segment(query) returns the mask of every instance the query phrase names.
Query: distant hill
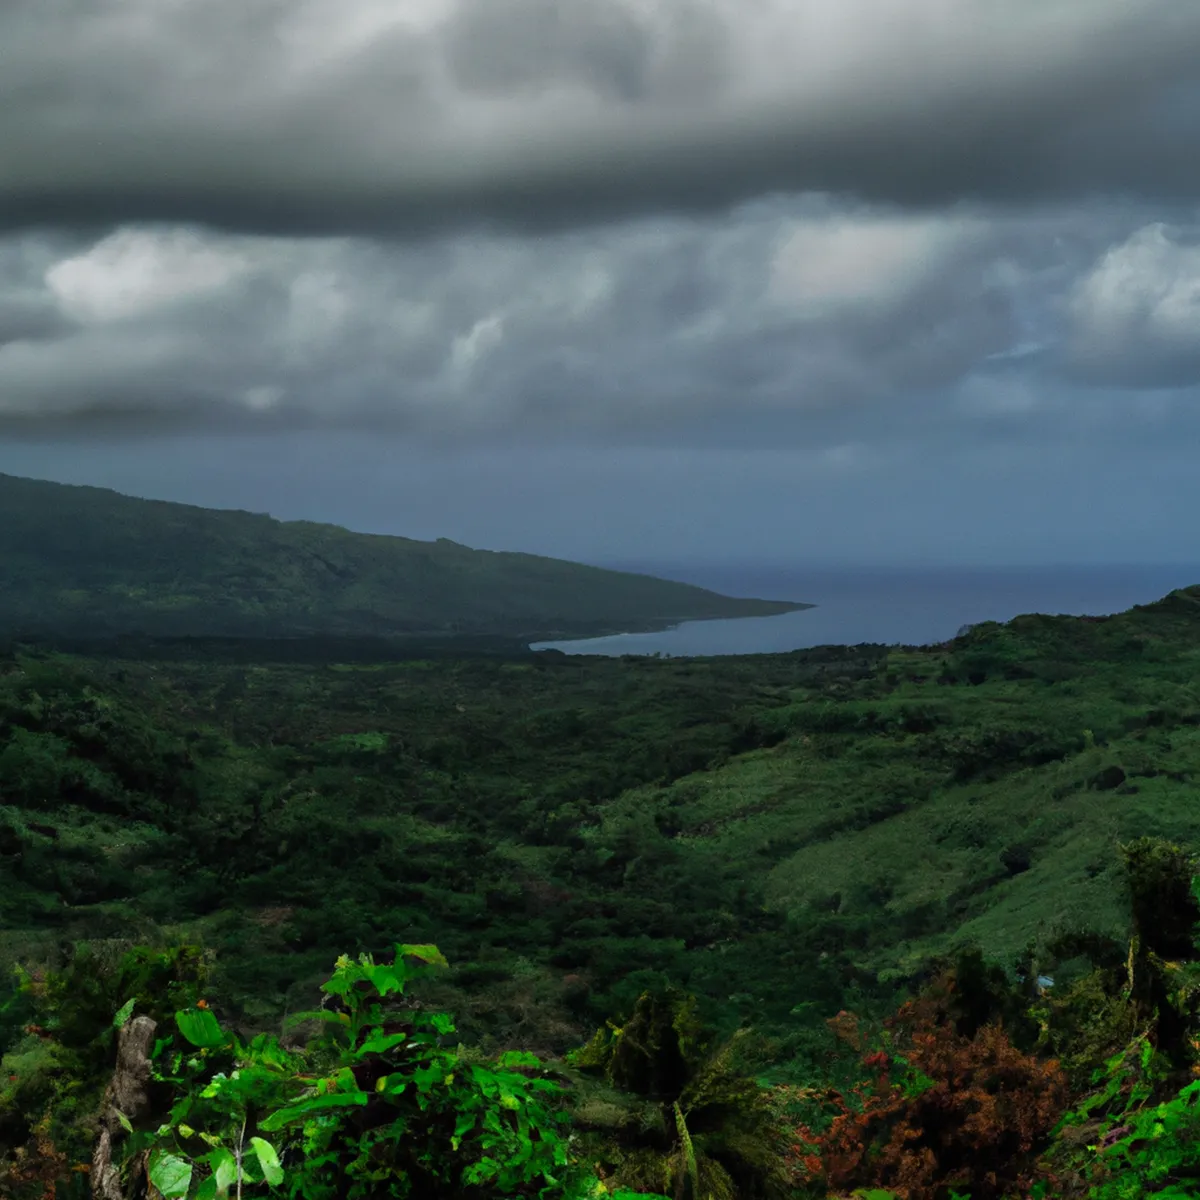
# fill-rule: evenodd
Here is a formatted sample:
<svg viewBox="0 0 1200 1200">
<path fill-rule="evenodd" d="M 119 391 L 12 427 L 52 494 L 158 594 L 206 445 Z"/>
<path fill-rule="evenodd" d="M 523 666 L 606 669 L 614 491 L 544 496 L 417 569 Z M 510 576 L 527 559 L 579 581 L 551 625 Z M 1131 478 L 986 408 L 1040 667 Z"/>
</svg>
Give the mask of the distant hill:
<svg viewBox="0 0 1200 1200">
<path fill-rule="evenodd" d="M 356 533 L 332 525 L 278 521 L 267 515 L 132 498 L 106 489 L 65 485 L 0 474 L 0 632 L 10 634 L 197 636 L 376 636 L 482 634 L 536 640 L 662 628 L 684 620 L 774 615 L 810 606 L 794 602 L 728 598 L 698 587 L 527 554 L 474 550 L 442 538 L 435 542 Z"/>
</svg>

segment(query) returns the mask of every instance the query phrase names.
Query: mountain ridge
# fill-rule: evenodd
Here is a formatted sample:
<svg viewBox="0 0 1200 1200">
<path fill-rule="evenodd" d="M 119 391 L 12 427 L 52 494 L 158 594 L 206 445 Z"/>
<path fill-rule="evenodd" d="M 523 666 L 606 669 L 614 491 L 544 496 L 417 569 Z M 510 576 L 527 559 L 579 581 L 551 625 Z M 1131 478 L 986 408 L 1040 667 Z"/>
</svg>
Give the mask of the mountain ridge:
<svg viewBox="0 0 1200 1200">
<path fill-rule="evenodd" d="M 129 496 L 114 490 L 0 475 L 0 633 L 196 636 L 361 636 L 496 635 L 532 641 L 659 629 L 687 620 L 772 615 L 811 607 L 797 602 L 726 597 L 696 586 L 515 551 L 476 550 L 445 538 L 427 542 L 395 535 L 360 533 L 327 523 L 282 520 L 240 509 L 218 509 Z"/>
</svg>

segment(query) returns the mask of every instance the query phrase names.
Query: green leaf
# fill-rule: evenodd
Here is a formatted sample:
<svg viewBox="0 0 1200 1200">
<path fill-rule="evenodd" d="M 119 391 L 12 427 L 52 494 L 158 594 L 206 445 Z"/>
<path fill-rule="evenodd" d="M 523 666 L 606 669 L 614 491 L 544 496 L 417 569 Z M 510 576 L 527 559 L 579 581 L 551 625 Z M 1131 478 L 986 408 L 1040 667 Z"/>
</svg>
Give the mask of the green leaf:
<svg viewBox="0 0 1200 1200">
<path fill-rule="evenodd" d="M 427 1093 L 436 1084 L 444 1082 L 446 1074 L 443 1065 L 435 1064 L 429 1067 L 415 1069 L 412 1073 L 412 1079 L 420 1092 Z"/>
<path fill-rule="evenodd" d="M 157 1061 L 165 1050 L 170 1048 L 173 1043 L 173 1036 L 170 1035 L 165 1038 L 156 1038 L 150 1057 L 151 1061 Z"/>
<path fill-rule="evenodd" d="M 131 1133 L 134 1131 L 131 1123 L 126 1115 L 118 1110 L 116 1110 L 116 1115 L 120 1124 L 127 1132 Z"/>
<path fill-rule="evenodd" d="M 191 1181 L 193 1169 L 192 1164 L 177 1156 L 164 1153 L 158 1156 L 151 1164 L 148 1174 L 149 1180 L 167 1200 L 186 1197 Z"/>
<path fill-rule="evenodd" d="M 228 1196 L 229 1188 L 236 1182 L 238 1175 L 237 1161 L 231 1151 L 225 1148 L 216 1148 L 207 1157 L 215 1181 L 216 1193 L 218 1197 Z"/>
<path fill-rule="evenodd" d="M 129 998 L 122 1006 L 114 1016 L 112 1021 L 113 1027 L 119 1029 L 129 1020 L 135 1006 L 135 998 Z"/>
<path fill-rule="evenodd" d="M 290 1071 L 295 1069 L 296 1063 L 295 1057 L 280 1045 L 276 1037 L 269 1035 L 261 1034 L 252 1039 L 249 1050 L 256 1062 L 260 1065 L 282 1071 Z"/>
<path fill-rule="evenodd" d="M 501 1171 L 501 1164 L 495 1159 L 489 1156 L 485 1156 L 469 1167 L 463 1174 L 464 1182 L 471 1184 L 480 1184 L 496 1177 Z"/>
<path fill-rule="evenodd" d="M 267 1132 L 272 1132 L 293 1121 L 331 1109 L 365 1105 L 369 1098 L 363 1091 L 353 1093 L 336 1093 L 316 1096 L 276 1111 L 260 1122 L 259 1128 Z"/>
<path fill-rule="evenodd" d="M 392 992 L 403 992 L 407 981 L 407 975 L 401 963 L 399 968 L 393 965 L 368 963 L 362 967 L 362 973 L 381 996 L 386 996 Z"/>
<path fill-rule="evenodd" d="M 275 1148 L 267 1141 L 259 1137 L 252 1137 L 249 1142 L 253 1148 L 264 1177 L 270 1186 L 274 1187 L 282 1182 L 284 1175 Z"/>
<path fill-rule="evenodd" d="M 183 1037 L 194 1046 L 201 1048 L 215 1048 L 224 1045 L 228 1037 L 221 1028 L 214 1015 L 207 1009 L 192 1008 L 176 1012 L 175 1017 L 177 1025 Z"/>
<path fill-rule="evenodd" d="M 312 1020 L 322 1021 L 327 1023 L 345 1025 L 349 1022 L 348 1014 L 319 1009 L 292 1014 L 284 1020 L 284 1028 L 289 1029 L 299 1024 Z"/>
<path fill-rule="evenodd" d="M 356 1052 L 356 1056 L 360 1057 L 370 1054 L 379 1054 L 384 1053 L 398 1045 L 406 1043 L 411 1040 L 411 1035 L 406 1033 L 400 1033 L 373 1038 L 363 1043 Z"/>
<path fill-rule="evenodd" d="M 430 965 L 442 967 L 449 967 L 448 961 L 435 945 L 429 944 L 402 944 L 397 947 L 398 957 L 408 957 L 415 958 Z"/>
<path fill-rule="evenodd" d="M 497 1065 L 502 1068 L 525 1067 L 536 1068 L 542 1065 L 536 1055 L 527 1051 L 514 1050 L 503 1053 L 497 1061 Z"/>
</svg>

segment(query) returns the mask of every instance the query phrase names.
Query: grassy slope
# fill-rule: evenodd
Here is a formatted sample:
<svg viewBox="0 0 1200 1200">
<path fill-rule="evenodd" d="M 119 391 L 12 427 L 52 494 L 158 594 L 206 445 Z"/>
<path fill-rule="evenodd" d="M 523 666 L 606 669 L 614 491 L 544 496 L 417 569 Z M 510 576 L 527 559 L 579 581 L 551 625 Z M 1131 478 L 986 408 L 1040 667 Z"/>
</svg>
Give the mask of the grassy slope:
<svg viewBox="0 0 1200 1200">
<path fill-rule="evenodd" d="M 686 619 L 764 615 L 804 607 L 793 603 L 726 598 L 696 587 L 529 555 L 473 550 L 442 539 L 435 543 L 353 533 L 331 525 L 276 521 L 265 515 L 135 499 L 103 490 L 0 476 L 0 627 L 27 633 L 47 629 L 77 633 L 128 632 L 163 634 L 398 634 L 435 631 L 501 634 L 531 638 L 655 628 Z"/>
<path fill-rule="evenodd" d="M 555 660 L 286 665 L 20 658 L 0 680 L 0 922 L 8 955 L 56 940 L 176 926 L 199 929 L 253 981 L 246 1010 L 264 1017 L 287 1002 L 286 984 L 315 981 L 335 952 L 403 940 L 438 940 L 461 965 L 456 1004 L 496 1036 L 560 1046 L 658 972 L 686 980 L 733 1016 L 786 1025 L 790 1008 L 813 999 L 822 1013 L 971 935 L 1004 961 L 1030 941 L 1076 924 L 1120 935 L 1126 917 L 1116 878 L 1116 841 L 1153 833 L 1200 845 L 1200 589 L 1112 619 L 1023 618 L 1007 626 L 983 625 L 947 647 L 915 651 L 862 648 L 725 660 Z"/>
</svg>

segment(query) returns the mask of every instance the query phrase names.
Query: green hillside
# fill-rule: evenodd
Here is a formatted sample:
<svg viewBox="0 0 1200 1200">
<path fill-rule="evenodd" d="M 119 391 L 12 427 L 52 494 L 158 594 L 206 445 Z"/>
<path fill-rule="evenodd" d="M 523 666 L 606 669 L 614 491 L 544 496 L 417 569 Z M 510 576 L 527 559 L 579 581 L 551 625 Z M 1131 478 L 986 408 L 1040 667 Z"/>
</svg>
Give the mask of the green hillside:
<svg viewBox="0 0 1200 1200">
<path fill-rule="evenodd" d="M 424 978 L 417 1013 L 454 1012 L 439 1060 L 445 1078 L 475 1079 L 484 1057 L 569 1086 L 576 1159 L 612 1183 L 679 1197 L 690 1174 L 722 1180 L 725 1200 L 843 1200 L 851 1194 L 915 1200 L 1116 1200 L 1155 1193 L 1146 1179 L 1187 1187 L 1200 1171 L 1193 1106 L 1200 1059 L 1200 875 L 1200 599 L 1195 587 L 1111 618 L 1020 617 L 923 650 L 858 645 L 743 658 L 656 660 L 534 654 L 367 660 L 362 639 L 296 639 L 275 662 L 269 639 L 213 639 L 196 658 L 177 640 L 141 639 L 135 655 L 69 654 L 13 643 L 0 656 L 0 1191 L 18 1200 L 81 1199 L 120 1013 L 154 1011 L 156 1021 L 202 1022 L 200 1001 L 246 1037 L 280 1031 L 284 1014 L 313 1009 L 330 969 L 357 971 L 348 955 L 445 952 L 450 967 Z M 131 1163 L 167 1109 L 163 1095 L 126 1144 Z M 589 1191 L 444 1190 L 444 1196 L 603 1196 Z M 273 1041 L 239 1053 L 279 1068 Z M 295 1087 L 311 1100 L 312 1075 L 297 1061 Z M 286 1170 L 299 1171 L 304 1156 L 293 1138 Z M 646 1075 L 646 1043 L 667 1075 Z M 192 1156 L 209 1153 L 187 1133 L 180 1144 Z"/>
<path fill-rule="evenodd" d="M 551 1042 L 571 1028 L 559 979 L 569 973 L 586 982 L 574 1001 L 599 1017 L 649 974 L 688 981 L 727 1014 L 783 1025 L 795 1004 L 839 1005 L 856 990 L 884 996 L 957 940 L 969 938 L 1006 963 L 1032 941 L 1078 926 L 1119 934 L 1125 919 L 1116 843 L 1150 833 L 1200 845 L 1200 589 L 1109 619 L 1031 617 L 980 626 L 945 647 L 905 651 L 868 646 L 705 661 L 556 657 L 339 664 L 327 641 L 314 643 L 313 662 L 262 663 L 255 642 L 191 661 L 170 645 L 135 661 L 14 651 L 0 679 L 0 839 L 0 927 L 10 952 L 30 939 L 119 935 L 130 929 L 194 927 L 236 959 L 255 957 L 250 1010 L 278 1011 L 301 963 L 318 972 L 335 951 L 405 940 L 438 942 L 455 961 L 512 990 L 531 989 Z"/>
<path fill-rule="evenodd" d="M 473 550 L 444 539 L 431 543 L 396 537 L 359 534 L 331 525 L 277 521 L 265 515 L 130 498 L 104 489 L 71 486 L 0 475 L 0 632 L 236 636 L 475 634 L 534 640 L 661 628 L 683 620 L 771 615 L 807 607 L 798 603 L 727 598 L 697 587 L 531 555 Z"/>
</svg>

